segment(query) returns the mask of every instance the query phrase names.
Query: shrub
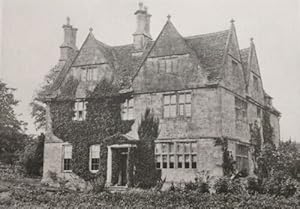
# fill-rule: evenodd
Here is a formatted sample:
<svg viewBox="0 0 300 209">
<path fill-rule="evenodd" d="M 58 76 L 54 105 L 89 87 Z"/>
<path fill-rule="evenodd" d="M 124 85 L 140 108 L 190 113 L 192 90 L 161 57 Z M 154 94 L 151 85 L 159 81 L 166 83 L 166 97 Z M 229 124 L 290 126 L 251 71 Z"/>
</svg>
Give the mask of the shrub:
<svg viewBox="0 0 300 209">
<path fill-rule="evenodd" d="M 263 188 L 263 192 L 266 193 L 273 195 L 279 196 L 281 195 L 287 197 L 293 196 L 296 192 L 299 185 L 299 184 L 296 180 L 291 178 L 291 177 L 285 175 L 281 172 L 275 172 L 271 177 L 265 180 L 262 184 Z"/>
<path fill-rule="evenodd" d="M 161 177 L 161 172 L 156 169 L 155 162 L 155 142 L 154 142 L 157 138 L 159 134 L 159 119 L 155 117 L 149 108 L 147 108 L 144 114 L 141 118 L 141 123 L 139 124 L 138 131 L 139 138 L 140 140 L 137 147 L 135 159 L 136 159 L 135 166 L 136 164 L 136 171 L 135 178 L 137 186 L 143 188 L 150 188 L 156 186 Z"/>
<path fill-rule="evenodd" d="M 242 184 L 240 179 L 235 179 L 233 180 L 228 177 L 220 177 L 216 182 L 214 186 L 215 189 L 217 194 L 222 194 L 220 193 L 229 194 L 227 193 L 236 194 L 242 194 L 246 192 L 245 186 Z"/>
<path fill-rule="evenodd" d="M 21 157 L 21 165 L 24 167 L 26 174 L 31 175 L 42 176 L 43 160 L 44 145 L 45 135 L 43 134 L 41 134 L 37 139 L 26 145 L 24 152 Z"/>
<path fill-rule="evenodd" d="M 194 182 L 189 182 L 184 184 L 184 190 L 187 191 L 196 191 L 198 193 L 209 193 L 210 185 L 210 176 L 208 171 L 202 171 L 199 173 L 197 173 L 196 177 Z"/>
<path fill-rule="evenodd" d="M 259 183 L 257 178 L 253 177 L 248 177 L 247 180 L 247 186 L 246 188 L 249 194 L 253 194 L 252 195 L 256 193 L 261 193 L 262 189 L 260 184 Z"/>
</svg>

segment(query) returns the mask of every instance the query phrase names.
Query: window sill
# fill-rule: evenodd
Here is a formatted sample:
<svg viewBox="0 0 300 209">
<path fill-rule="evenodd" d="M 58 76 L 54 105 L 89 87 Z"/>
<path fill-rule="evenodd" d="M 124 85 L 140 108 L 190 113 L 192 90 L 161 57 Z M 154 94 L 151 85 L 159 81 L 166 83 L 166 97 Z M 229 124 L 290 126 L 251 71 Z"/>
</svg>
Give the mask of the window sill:
<svg viewBox="0 0 300 209">
<path fill-rule="evenodd" d="M 63 173 L 72 173 L 72 170 L 63 170 Z"/>
<path fill-rule="evenodd" d="M 196 168 L 157 168 L 155 169 L 166 170 L 175 170 L 190 171 L 194 171 L 198 169 Z"/>
<path fill-rule="evenodd" d="M 192 117 L 191 116 L 187 117 L 183 116 L 176 116 L 176 117 L 162 118 L 164 120 L 168 120 L 166 121 L 171 120 L 169 121 L 174 120 L 191 120 Z"/>
<path fill-rule="evenodd" d="M 100 171 L 98 170 L 90 170 L 90 172 L 94 174 Z"/>
</svg>

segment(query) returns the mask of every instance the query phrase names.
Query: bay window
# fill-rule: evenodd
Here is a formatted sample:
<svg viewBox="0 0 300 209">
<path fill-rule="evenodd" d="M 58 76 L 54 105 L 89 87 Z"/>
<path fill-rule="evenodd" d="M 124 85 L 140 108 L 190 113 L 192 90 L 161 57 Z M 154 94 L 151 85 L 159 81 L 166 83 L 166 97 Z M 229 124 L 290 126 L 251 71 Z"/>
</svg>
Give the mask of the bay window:
<svg viewBox="0 0 300 209">
<path fill-rule="evenodd" d="M 160 143 L 156 143 L 155 147 L 156 163 L 156 168 L 169 169 L 181 168 L 184 169 L 196 169 L 197 167 L 197 146 L 196 142 L 158 142 Z"/>
</svg>

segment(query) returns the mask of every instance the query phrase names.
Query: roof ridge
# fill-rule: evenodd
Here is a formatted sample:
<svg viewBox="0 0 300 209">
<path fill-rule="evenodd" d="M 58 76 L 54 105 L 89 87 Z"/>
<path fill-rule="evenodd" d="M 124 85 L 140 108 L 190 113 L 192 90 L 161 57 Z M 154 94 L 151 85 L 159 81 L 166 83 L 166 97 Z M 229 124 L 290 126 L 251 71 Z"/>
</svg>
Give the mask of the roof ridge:
<svg viewBox="0 0 300 209">
<path fill-rule="evenodd" d="M 185 39 L 191 39 L 198 38 L 206 36 L 213 35 L 221 33 L 229 32 L 230 30 L 231 29 L 226 29 L 228 30 L 225 30 L 214 32 L 202 34 L 194 35 L 183 37 Z"/>
</svg>

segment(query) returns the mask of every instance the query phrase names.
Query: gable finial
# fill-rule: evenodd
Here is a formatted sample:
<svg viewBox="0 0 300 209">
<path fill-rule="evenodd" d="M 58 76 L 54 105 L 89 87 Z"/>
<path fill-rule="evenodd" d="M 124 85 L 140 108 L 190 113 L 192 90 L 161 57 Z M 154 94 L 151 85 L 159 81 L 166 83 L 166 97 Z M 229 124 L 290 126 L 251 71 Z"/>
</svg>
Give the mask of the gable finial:
<svg viewBox="0 0 300 209">
<path fill-rule="evenodd" d="M 66 19 L 67 21 L 67 25 L 70 25 L 70 17 L 68 15 Z"/>
<path fill-rule="evenodd" d="M 230 21 L 231 24 L 234 24 L 235 20 L 232 18 Z"/>
<path fill-rule="evenodd" d="M 170 21 L 171 17 L 171 15 L 169 13 L 167 16 L 168 21 Z"/>
<path fill-rule="evenodd" d="M 91 26 L 89 29 L 90 33 L 94 32 L 93 31 L 93 28 Z"/>
<path fill-rule="evenodd" d="M 250 39 L 251 44 L 252 42 L 253 44 L 254 39 L 252 36 Z"/>
</svg>

